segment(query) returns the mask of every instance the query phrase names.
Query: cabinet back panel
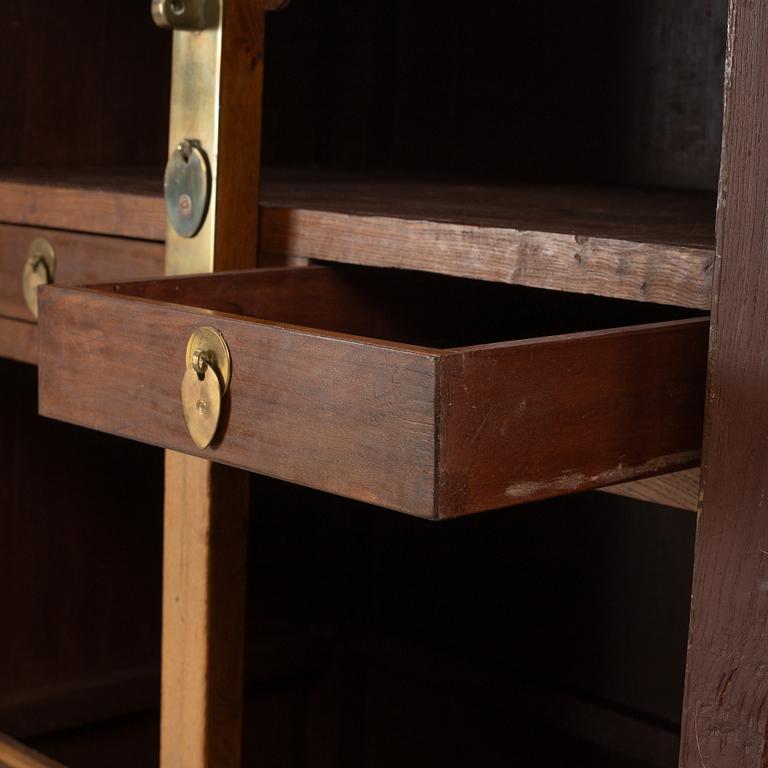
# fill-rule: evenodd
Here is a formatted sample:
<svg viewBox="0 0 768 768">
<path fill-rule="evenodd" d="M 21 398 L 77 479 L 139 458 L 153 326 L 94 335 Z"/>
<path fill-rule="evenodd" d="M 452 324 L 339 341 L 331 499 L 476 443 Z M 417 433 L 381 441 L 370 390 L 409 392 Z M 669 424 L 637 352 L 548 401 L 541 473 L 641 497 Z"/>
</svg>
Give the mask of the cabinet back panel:
<svg viewBox="0 0 768 768">
<path fill-rule="evenodd" d="M 452 14 L 439 1 L 364 3 L 349 0 L 321 2 L 293 2 L 285 12 L 268 17 L 264 147 L 266 164 L 323 166 L 455 176 L 605 182 L 686 188 L 715 189 L 719 165 L 726 19 L 726 0 L 645 0 L 618 4 L 602 0 L 584 5 L 562 2 L 477 4 Z"/>
</svg>

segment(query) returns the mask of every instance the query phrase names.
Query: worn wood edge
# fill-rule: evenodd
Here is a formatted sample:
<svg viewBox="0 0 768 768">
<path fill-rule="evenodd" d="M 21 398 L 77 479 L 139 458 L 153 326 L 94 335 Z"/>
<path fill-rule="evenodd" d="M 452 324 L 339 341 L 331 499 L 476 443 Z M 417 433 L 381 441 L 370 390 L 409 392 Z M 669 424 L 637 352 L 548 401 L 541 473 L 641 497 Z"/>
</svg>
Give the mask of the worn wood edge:
<svg viewBox="0 0 768 768">
<path fill-rule="evenodd" d="M 698 512 L 699 496 L 700 468 L 695 468 L 602 488 L 599 491 L 683 510 L 694 512 Z"/>
<path fill-rule="evenodd" d="M 28 364 L 37 365 L 38 359 L 37 334 L 37 325 L 33 323 L 4 317 L 0 317 L 0 357 Z"/>
<path fill-rule="evenodd" d="M 62 764 L 48 758 L 7 736 L 0 734 L 0 765 L 3 768 L 65 768 Z"/>
<path fill-rule="evenodd" d="M 711 301 L 711 279 L 714 251 L 702 248 L 504 228 L 282 208 L 262 210 L 262 249 L 292 258 L 303 258 L 371 266 L 421 270 L 475 279 L 702 309 L 708 309 Z"/>
<path fill-rule="evenodd" d="M 620 462 L 617 466 L 593 474 L 571 473 L 534 482 L 521 482 L 514 486 L 507 486 L 504 499 L 498 498 L 493 502 L 486 500 L 482 506 L 460 506 L 452 496 L 450 489 L 454 475 L 446 464 L 455 448 L 447 450 L 442 441 L 438 445 L 437 473 L 435 481 L 435 519 L 443 520 L 584 491 L 592 491 L 698 467 L 701 460 L 700 439 L 695 447 L 679 446 L 680 450 L 654 456 L 641 462 L 629 463 Z M 549 337 L 539 337 L 504 343 L 449 350 L 439 359 L 436 374 L 441 409 L 436 416 L 440 436 L 449 434 L 443 426 L 448 417 L 446 404 L 451 398 L 448 394 L 448 367 L 457 363 L 464 368 L 467 359 L 501 347 L 515 353 L 530 347 L 531 353 L 544 343 L 551 348 L 571 342 L 622 339 L 628 336 L 638 337 L 680 332 L 687 328 L 696 334 L 690 337 L 691 342 L 708 330 L 709 319 L 705 317 Z M 473 437 L 481 436 L 484 420 L 479 425 Z M 451 423 L 457 418 L 453 414 Z"/>
</svg>

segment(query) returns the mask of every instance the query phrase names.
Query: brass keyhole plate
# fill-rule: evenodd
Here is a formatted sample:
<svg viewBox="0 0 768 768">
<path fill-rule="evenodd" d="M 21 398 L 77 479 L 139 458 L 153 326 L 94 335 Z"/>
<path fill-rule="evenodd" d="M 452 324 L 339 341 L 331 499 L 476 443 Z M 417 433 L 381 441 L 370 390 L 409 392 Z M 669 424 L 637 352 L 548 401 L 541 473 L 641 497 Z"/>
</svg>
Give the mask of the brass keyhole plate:
<svg viewBox="0 0 768 768">
<path fill-rule="evenodd" d="M 180 237 L 192 238 L 200 231 L 206 219 L 211 196 L 211 171 L 207 155 L 196 141 L 186 139 L 180 142 L 172 154 L 166 167 L 164 183 L 164 195 L 169 220 L 173 228 Z"/>
<path fill-rule="evenodd" d="M 217 375 L 211 368 L 207 368 L 203 374 L 198 374 L 193 368 L 187 368 L 182 383 L 182 400 L 185 419 L 189 433 L 197 447 L 202 450 L 208 447 L 215 436 L 221 415 L 222 394 L 221 385 Z"/>
<path fill-rule="evenodd" d="M 228 390 L 231 377 L 231 357 L 229 349 L 221 333 L 212 327 L 201 327 L 194 331 L 187 344 L 185 362 L 187 368 L 192 370 L 195 352 L 199 350 L 206 352 L 209 361 L 219 377 L 222 388 L 222 394 Z"/>
<path fill-rule="evenodd" d="M 231 375 L 231 359 L 229 349 L 221 334 L 211 327 L 201 327 L 194 331 L 188 340 L 185 357 L 186 367 L 181 388 L 181 396 L 184 416 L 188 431 L 195 445 L 202 450 L 208 447 L 215 437 L 221 416 L 223 398 L 228 388 Z"/>
<path fill-rule="evenodd" d="M 55 251 L 51 243 L 46 238 L 35 238 L 31 243 L 22 276 L 22 292 L 27 306 L 31 314 L 36 318 L 38 317 L 38 305 L 37 290 L 40 286 L 52 283 L 55 276 Z"/>
</svg>

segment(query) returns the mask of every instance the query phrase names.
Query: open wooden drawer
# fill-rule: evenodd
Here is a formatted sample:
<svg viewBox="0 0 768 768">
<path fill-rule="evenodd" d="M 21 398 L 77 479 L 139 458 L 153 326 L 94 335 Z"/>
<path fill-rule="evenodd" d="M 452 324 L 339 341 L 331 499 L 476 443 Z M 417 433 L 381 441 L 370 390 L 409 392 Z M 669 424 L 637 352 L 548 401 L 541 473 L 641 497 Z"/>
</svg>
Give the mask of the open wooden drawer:
<svg viewBox="0 0 768 768">
<path fill-rule="evenodd" d="M 695 465 L 699 457 L 708 329 L 708 318 L 674 308 L 402 271 L 340 265 L 259 270 L 85 287 L 46 286 L 40 290 L 40 408 L 41 414 L 428 518 L 446 518 L 616 483 Z M 207 450 L 197 450 L 187 431 L 180 395 L 188 338 L 200 326 L 212 326 L 222 334 L 232 355 L 232 374 L 216 438 Z"/>
</svg>

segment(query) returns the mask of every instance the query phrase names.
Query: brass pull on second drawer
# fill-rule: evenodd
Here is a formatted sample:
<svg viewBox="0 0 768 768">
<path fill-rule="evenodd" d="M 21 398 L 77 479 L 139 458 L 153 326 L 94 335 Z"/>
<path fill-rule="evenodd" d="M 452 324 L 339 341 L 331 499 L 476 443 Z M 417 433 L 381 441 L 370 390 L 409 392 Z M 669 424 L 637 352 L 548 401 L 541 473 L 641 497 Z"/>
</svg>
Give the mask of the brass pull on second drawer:
<svg viewBox="0 0 768 768">
<path fill-rule="evenodd" d="M 55 252 L 51 243 L 46 238 L 37 238 L 31 243 L 22 276 L 22 289 L 25 301 L 30 312 L 34 317 L 38 318 L 38 309 L 37 290 L 40 286 L 53 283 L 55 275 Z"/>
<path fill-rule="evenodd" d="M 185 420 L 190 436 L 197 447 L 202 450 L 208 447 L 216 435 L 221 415 L 223 397 L 228 389 L 231 373 L 231 359 L 228 347 L 222 335 L 211 327 L 203 327 L 196 330 L 189 339 L 186 352 L 186 368 L 181 387 L 181 396 Z"/>
</svg>

